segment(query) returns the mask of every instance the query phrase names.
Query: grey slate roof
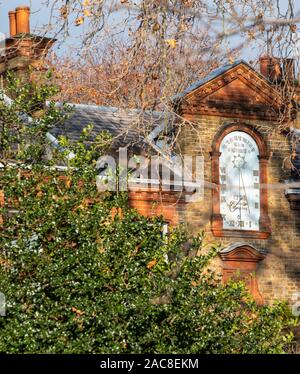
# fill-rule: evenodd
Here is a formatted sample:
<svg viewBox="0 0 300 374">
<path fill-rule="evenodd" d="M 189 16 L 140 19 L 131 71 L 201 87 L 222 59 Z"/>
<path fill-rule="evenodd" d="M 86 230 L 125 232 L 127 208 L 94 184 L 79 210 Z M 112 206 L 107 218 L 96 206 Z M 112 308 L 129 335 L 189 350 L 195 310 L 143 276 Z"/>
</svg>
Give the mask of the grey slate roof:
<svg viewBox="0 0 300 374">
<path fill-rule="evenodd" d="M 139 110 L 129 109 L 125 110 L 119 108 L 91 105 L 69 104 L 73 107 L 73 111 L 70 116 L 65 122 L 62 128 L 58 128 L 51 130 L 51 134 L 55 136 L 63 135 L 67 135 L 70 139 L 75 141 L 79 139 L 83 129 L 89 124 L 93 124 L 94 126 L 91 136 L 95 136 L 102 131 L 107 131 L 113 136 L 113 148 L 131 145 L 141 144 L 146 136 L 158 125 L 164 122 L 168 123 L 168 119 L 164 113 L 151 111 L 143 112 Z M 57 106 L 61 105 L 59 102 Z"/>
<path fill-rule="evenodd" d="M 169 121 L 170 123 L 170 113 L 168 119 L 165 113 L 152 111 L 142 111 L 134 109 L 124 109 L 112 107 L 107 107 L 92 105 L 69 104 L 74 107 L 74 111 L 69 119 L 65 122 L 64 131 L 57 129 L 50 131 L 55 136 L 65 134 L 72 140 L 77 140 L 85 127 L 91 123 L 94 125 L 92 136 L 97 134 L 101 131 L 106 130 L 113 136 L 114 140 L 113 146 L 114 148 L 132 145 L 142 144 L 149 133 L 156 127 L 166 121 L 166 128 Z M 246 66 L 260 75 L 253 67 L 243 60 L 238 60 L 233 63 L 222 66 L 214 70 L 205 77 L 195 82 L 173 98 L 173 102 L 181 99 L 186 95 L 205 84 L 235 67 L 241 64 Z M 57 103 L 58 106 L 62 104 Z"/>
<path fill-rule="evenodd" d="M 91 123 L 95 126 L 92 135 L 97 134 L 101 131 L 106 130 L 113 136 L 114 140 L 113 147 L 119 147 L 136 144 L 141 144 L 147 135 L 157 126 L 169 121 L 164 113 L 152 111 L 143 112 L 135 109 L 123 109 L 112 107 L 108 107 L 92 105 L 70 104 L 74 106 L 74 111 L 70 118 L 64 123 L 64 131 L 57 129 L 50 131 L 55 136 L 64 134 L 74 141 L 78 139 L 84 127 Z M 173 102 L 179 100 L 191 92 L 242 63 L 254 71 L 256 70 L 243 60 L 237 60 L 232 64 L 228 64 L 218 68 L 213 71 L 205 77 L 195 82 L 173 98 Z"/>
<path fill-rule="evenodd" d="M 123 109 L 112 107 L 108 107 L 92 105 L 70 104 L 74 109 L 73 113 L 63 126 L 63 130 L 58 128 L 51 131 L 53 136 L 66 135 L 72 140 L 78 140 L 83 129 L 89 124 L 95 125 L 91 136 L 98 134 L 101 131 L 107 130 L 114 139 L 113 148 L 143 143 L 145 138 L 156 126 L 160 125 L 164 122 L 168 123 L 170 119 L 166 118 L 166 114 L 161 112 L 151 111 L 144 112 L 134 109 Z M 242 60 L 238 60 L 232 64 L 228 64 L 213 71 L 204 78 L 194 83 L 181 93 L 176 96 L 172 99 L 177 100 L 225 72 L 242 63 L 253 69 L 252 67 Z M 62 104 L 57 103 L 58 106 Z"/>
</svg>

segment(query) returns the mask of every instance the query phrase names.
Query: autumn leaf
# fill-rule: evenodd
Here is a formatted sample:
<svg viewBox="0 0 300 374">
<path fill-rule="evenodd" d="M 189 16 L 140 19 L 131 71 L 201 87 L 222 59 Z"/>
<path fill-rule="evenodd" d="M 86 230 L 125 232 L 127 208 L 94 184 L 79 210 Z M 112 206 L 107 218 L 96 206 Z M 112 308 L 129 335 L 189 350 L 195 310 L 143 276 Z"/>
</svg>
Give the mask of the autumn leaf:
<svg viewBox="0 0 300 374">
<path fill-rule="evenodd" d="M 152 28 L 152 31 L 155 32 L 160 30 L 160 25 L 157 23 L 155 23 Z"/>
<path fill-rule="evenodd" d="M 171 48 L 175 48 L 177 44 L 177 41 L 174 39 L 168 39 L 165 41 Z"/>
<path fill-rule="evenodd" d="M 118 208 L 118 215 L 121 220 L 124 216 L 122 208 Z"/>
<path fill-rule="evenodd" d="M 151 261 L 147 264 L 147 268 L 150 269 L 154 267 L 157 263 L 157 260 L 155 259 Z"/>
<path fill-rule="evenodd" d="M 111 209 L 110 215 L 111 213 L 111 218 L 114 219 L 117 214 L 117 209 L 118 208 L 114 207 Z"/>
<path fill-rule="evenodd" d="M 102 254 L 103 253 L 105 252 L 105 248 L 101 246 L 101 247 L 98 248 L 98 252 Z"/>
<path fill-rule="evenodd" d="M 113 207 L 111 210 L 110 215 L 111 213 L 111 217 L 114 221 L 115 217 L 121 218 L 119 219 L 122 219 L 124 215 L 123 214 L 123 210 L 120 208 Z"/>
<path fill-rule="evenodd" d="M 41 198 L 43 196 L 43 192 L 41 191 L 39 191 L 36 195 L 36 197 Z"/>
<path fill-rule="evenodd" d="M 5 202 L 4 198 L 4 194 L 3 190 L 0 190 L 0 208 L 2 205 L 3 207 Z"/>
<path fill-rule="evenodd" d="M 66 178 L 65 180 L 65 184 L 66 188 L 70 188 L 71 186 L 72 181 L 71 178 Z"/>
<path fill-rule="evenodd" d="M 67 6 L 64 6 L 60 8 L 60 13 L 62 18 L 66 19 L 68 15 L 68 10 Z"/>
<path fill-rule="evenodd" d="M 85 17 L 82 16 L 78 17 L 75 21 L 75 26 L 79 26 L 83 24 L 84 22 L 84 18 Z"/>
<path fill-rule="evenodd" d="M 232 64 L 236 61 L 234 59 L 230 54 L 229 59 L 229 63 Z"/>
<path fill-rule="evenodd" d="M 84 312 L 79 310 L 80 309 L 78 309 L 74 307 L 71 308 L 72 312 L 76 313 L 77 316 L 81 316 L 84 315 Z"/>
</svg>

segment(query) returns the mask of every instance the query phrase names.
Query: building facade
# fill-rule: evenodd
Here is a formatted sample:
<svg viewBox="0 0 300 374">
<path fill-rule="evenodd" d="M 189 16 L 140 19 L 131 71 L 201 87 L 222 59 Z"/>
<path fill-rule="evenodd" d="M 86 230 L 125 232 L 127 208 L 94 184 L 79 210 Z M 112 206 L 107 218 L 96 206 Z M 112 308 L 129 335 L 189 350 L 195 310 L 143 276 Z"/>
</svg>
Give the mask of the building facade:
<svg viewBox="0 0 300 374">
<path fill-rule="evenodd" d="M 219 68 L 175 97 L 172 103 L 173 109 L 181 122 L 181 133 L 176 145 L 182 154 L 203 157 L 204 185 L 203 197 L 189 201 L 185 196 L 194 194 L 183 189 L 164 191 L 159 187 L 154 188 L 139 184 L 128 191 L 130 205 L 146 216 L 163 215 L 166 222 L 171 225 L 184 224 L 192 234 L 204 230 L 207 243 L 219 243 L 222 249 L 215 266 L 222 273 L 224 282 L 233 277 L 243 278 L 258 302 L 269 303 L 276 299 L 287 300 L 292 304 L 300 298 L 300 190 L 298 170 L 300 170 L 300 150 L 297 143 L 300 131 L 300 121 L 297 115 L 297 89 L 294 93 L 293 104 L 287 113 L 284 109 L 284 96 L 280 88 L 286 83 L 291 88 L 294 75 L 291 61 L 286 61 L 280 67 L 280 61 L 265 57 L 260 60 L 261 69 L 259 73 L 242 60 Z M 4 75 L 7 70 L 12 70 L 24 77 L 29 65 L 37 65 L 53 43 L 53 39 L 41 38 L 30 34 L 28 8 L 21 7 L 10 13 L 10 35 L 7 39 L 5 49 L 0 57 L 0 75 Z M 89 122 L 95 123 L 95 131 L 108 130 L 115 136 L 123 128 L 129 137 L 122 137 L 123 143 L 135 137 L 134 128 L 128 128 L 134 121 L 135 111 L 120 112 L 115 108 L 107 108 L 84 105 L 75 105 L 73 115 L 65 126 L 72 138 Z M 156 123 L 163 121 L 159 113 L 154 113 Z M 4 197 L 0 195 L 0 204 L 4 204 Z"/>
<path fill-rule="evenodd" d="M 174 192 L 162 192 L 160 197 L 151 198 L 151 192 L 144 190 L 130 192 L 132 205 L 144 214 L 161 213 L 170 224 L 184 223 L 193 234 L 204 230 L 207 243 L 221 243 L 222 249 L 217 267 L 223 274 L 223 280 L 226 281 L 233 276 L 245 279 L 251 291 L 258 302 L 271 302 L 275 299 L 288 300 L 292 304 L 295 300 L 300 289 L 300 220 L 298 200 L 299 195 L 297 155 L 297 130 L 299 123 L 295 112 L 287 114 L 293 118 L 278 120 L 282 115 L 280 92 L 271 77 L 262 75 L 265 59 L 261 60 L 261 74 L 242 61 L 220 68 L 201 81 L 195 84 L 177 97 L 177 111 L 186 123 L 179 138 L 180 148 L 184 155 L 204 156 L 204 197 L 194 202 L 185 202 L 183 197 Z M 153 200 L 159 202 L 153 208 Z"/>
</svg>

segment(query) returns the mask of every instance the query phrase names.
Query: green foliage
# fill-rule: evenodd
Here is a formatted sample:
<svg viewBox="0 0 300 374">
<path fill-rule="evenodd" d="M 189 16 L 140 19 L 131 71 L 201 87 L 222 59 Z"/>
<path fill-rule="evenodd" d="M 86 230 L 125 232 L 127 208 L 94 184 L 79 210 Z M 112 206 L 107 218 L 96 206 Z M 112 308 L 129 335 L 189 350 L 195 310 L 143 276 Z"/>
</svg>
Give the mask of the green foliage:
<svg viewBox="0 0 300 374">
<path fill-rule="evenodd" d="M 4 92 L 0 91 L 0 152 L 1 162 L 5 164 L 7 160 L 12 160 L 24 163 L 43 162 L 45 157 L 45 151 L 47 143 L 46 134 L 51 128 L 60 126 L 69 114 L 72 109 L 67 105 L 62 105 L 62 107 L 57 107 L 54 102 L 50 102 L 46 106 L 46 101 L 51 99 L 57 92 L 57 87 L 51 83 L 51 73 L 45 75 L 39 84 L 32 82 L 24 82 L 9 72 L 5 84 L 5 94 L 13 100 L 9 106 L 4 99 Z"/>
<path fill-rule="evenodd" d="M 1 257 L 0 289 L 7 297 L 7 316 L 0 319 L 1 340 L 0 352 L 55 353 L 273 353 L 282 352 L 285 344 L 291 339 L 288 334 L 281 331 L 293 322 L 285 304 L 259 307 L 248 296 L 242 284 L 234 283 L 223 286 L 217 276 L 208 269 L 211 259 L 218 253 L 215 247 L 207 253 L 195 256 L 195 252 L 201 249 L 203 237 L 189 238 L 185 230 L 179 227 L 170 231 L 166 237 L 162 235 L 163 220 L 157 217 L 148 219 L 127 208 L 119 197 L 98 194 L 94 183 L 80 183 L 80 176 L 76 174 L 61 180 L 54 171 L 49 179 L 49 171 L 33 168 L 30 177 L 20 177 L 17 170 L 11 169 L 1 176 L 6 180 L 5 189 L 6 196 L 19 212 L 9 218 L 8 208 L 3 208 L 4 222 L 0 239 Z"/>
<path fill-rule="evenodd" d="M 208 251 L 200 250 L 203 246 L 203 235 L 191 238 L 182 227 L 171 229 L 167 236 L 162 234 L 163 221 L 159 216 L 149 219 L 128 208 L 124 194 L 98 193 L 95 183 L 95 169 L 91 166 L 91 160 L 105 150 L 108 134 L 101 135 L 94 144 L 85 144 L 92 128 L 87 128 L 78 144 L 71 144 L 66 138 L 60 138 L 61 146 L 70 148 L 77 154 L 69 163 L 63 177 L 53 168 L 43 165 L 39 156 L 29 170 L 7 164 L 0 173 L 0 184 L 4 190 L 6 204 L 0 210 L 3 219 L 0 238 L 0 291 L 6 296 L 7 306 L 6 317 L 0 317 L 0 352 L 19 353 L 281 353 L 292 338 L 286 329 L 294 322 L 286 305 L 277 303 L 273 306 L 257 306 L 247 293 L 242 283 L 230 283 L 224 286 L 217 275 L 209 269 L 212 259 L 217 255 L 218 249 L 213 247 Z M 22 124 L 18 115 L 27 99 L 27 94 L 8 111 L 3 102 L 0 108 L 3 122 Z M 48 115 L 60 116 L 52 104 L 45 123 L 51 123 Z M 34 155 L 22 153 L 22 159 L 28 162 Z M 19 141 L 26 142 L 20 135 Z"/>
</svg>

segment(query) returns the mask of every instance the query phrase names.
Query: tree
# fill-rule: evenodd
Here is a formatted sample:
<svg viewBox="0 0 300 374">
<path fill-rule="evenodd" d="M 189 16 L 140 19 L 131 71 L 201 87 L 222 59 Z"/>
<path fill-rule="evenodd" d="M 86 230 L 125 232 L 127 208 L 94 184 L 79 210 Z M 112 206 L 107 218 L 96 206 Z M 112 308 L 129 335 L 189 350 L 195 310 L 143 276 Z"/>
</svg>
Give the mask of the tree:
<svg viewBox="0 0 300 374">
<path fill-rule="evenodd" d="M 299 10 L 294 1 L 247 0 L 243 1 L 227 0 L 210 1 L 194 0 L 143 0 L 139 1 L 127 0 L 102 1 L 60 0 L 44 0 L 44 5 L 52 5 L 51 23 L 45 32 L 52 31 L 66 41 L 76 28 L 82 31 L 69 53 L 52 59 L 51 63 L 56 67 L 57 80 L 62 90 L 58 96 L 59 100 L 145 110 L 153 109 L 165 112 L 173 112 L 174 108 L 170 105 L 172 97 L 193 82 L 205 76 L 216 67 L 226 62 L 232 62 L 247 53 L 246 59 L 254 68 L 259 69 L 258 57 L 266 55 L 280 59 L 294 58 L 296 71 L 299 70 L 298 35 Z M 289 133 L 291 128 L 298 127 L 295 123 L 295 113 L 298 109 L 299 88 L 295 72 L 293 80 L 284 73 L 282 79 L 274 84 L 283 98 L 283 105 L 275 125 L 276 131 Z M 138 130 L 146 131 L 142 118 L 137 116 L 135 123 Z M 181 126 L 174 126 L 177 139 L 181 136 Z M 188 124 L 197 134 L 197 124 L 190 120 Z M 180 115 L 176 114 L 176 121 L 180 123 Z M 293 148 L 297 147 L 292 135 Z"/>
<path fill-rule="evenodd" d="M 65 139 L 61 139 L 61 146 L 70 146 L 77 153 L 69 161 L 63 175 L 38 153 L 33 152 L 21 153 L 27 162 L 21 162 L 21 154 L 17 153 L 20 163 L 3 163 L 0 182 L 4 191 L 5 204 L 0 211 L 3 218 L 0 240 L 0 291 L 5 294 L 7 302 L 6 317 L 0 319 L 1 340 L 0 351 L 10 353 L 213 353 L 281 353 L 292 340 L 292 334 L 287 329 L 295 322 L 285 303 L 276 303 L 272 306 L 258 306 L 248 294 L 243 284 L 232 282 L 223 286 L 218 276 L 209 267 L 211 259 L 217 254 L 218 248 L 203 249 L 203 235 L 191 238 L 182 227 L 172 229 L 167 235 L 162 234 L 163 221 L 161 217 L 147 218 L 128 208 L 124 194 L 98 193 L 95 181 L 96 173 L 92 161 L 97 153 L 101 155 L 105 148 L 101 144 L 107 144 L 107 134 L 100 134 L 96 142 L 85 148 L 88 133 L 87 129 L 77 144 L 71 144 Z M 28 112 L 28 98 L 15 88 L 13 96 L 19 107 L 14 119 Z M 51 96 L 52 90 L 45 89 L 43 98 Z M 21 127 L 16 127 L 11 141 L 15 144 L 15 134 Z M 40 132 L 48 131 L 42 122 Z M 34 91 L 30 83 L 30 92 Z"/>
</svg>

